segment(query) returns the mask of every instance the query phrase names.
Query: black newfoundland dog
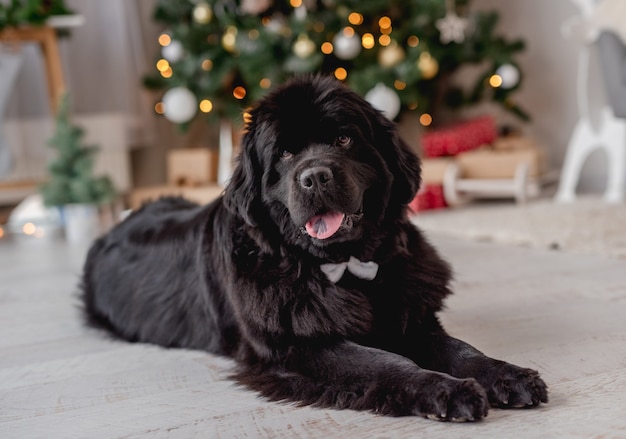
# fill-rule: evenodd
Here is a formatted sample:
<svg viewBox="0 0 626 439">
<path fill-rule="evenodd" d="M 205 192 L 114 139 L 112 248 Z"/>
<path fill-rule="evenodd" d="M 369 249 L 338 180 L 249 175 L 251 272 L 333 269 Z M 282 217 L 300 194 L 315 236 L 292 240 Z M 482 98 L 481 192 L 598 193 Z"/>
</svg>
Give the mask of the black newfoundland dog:
<svg viewBox="0 0 626 439">
<path fill-rule="evenodd" d="M 449 291 L 450 268 L 407 218 L 407 204 L 419 188 L 421 163 L 397 135 L 394 125 L 356 94 L 331 78 L 302 76 L 275 90 L 252 110 L 237 166 L 222 198 L 203 206 L 171 197 L 144 206 L 95 243 L 88 254 L 83 277 L 84 299 L 89 319 L 127 340 L 203 350 L 235 358 L 239 368 L 234 378 L 268 398 L 326 407 L 368 410 L 387 415 L 418 415 L 444 421 L 476 421 L 486 416 L 490 405 L 503 408 L 536 406 L 547 401 L 547 388 L 536 371 L 493 359 L 446 333 L 436 317 Z"/>
</svg>

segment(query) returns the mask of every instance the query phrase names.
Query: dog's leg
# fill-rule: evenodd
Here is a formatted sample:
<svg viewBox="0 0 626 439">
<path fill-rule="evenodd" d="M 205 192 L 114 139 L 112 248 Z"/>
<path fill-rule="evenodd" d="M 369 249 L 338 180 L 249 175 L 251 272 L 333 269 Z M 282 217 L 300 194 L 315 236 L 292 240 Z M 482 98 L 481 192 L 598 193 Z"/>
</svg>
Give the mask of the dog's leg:
<svg viewBox="0 0 626 439">
<path fill-rule="evenodd" d="M 392 353 L 347 342 L 343 342 L 329 348 L 291 348 L 279 364 L 275 362 L 248 366 L 236 376 L 239 382 L 261 392 L 265 396 L 273 400 L 286 400 L 319 406 L 373 411 L 377 413 L 394 416 L 417 415 L 444 421 L 470 421 L 479 420 L 488 414 L 488 401 L 484 389 L 473 379 L 458 379 L 445 374 L 422 369 L 409 359 Z"/>
<path fill-rule="evenodd" d="M 447 373 L 458 378 L 466 378 L 473 377 L 485 388 L 491 405 L 496 407 L 507 408 L 532 407 L 548 401 L 547 387 L 537 371 L 528 368 L 524 368 L 488 357 L 467 343 L 447 335 L 444 330 L 440 328 L 437 332 L 420 336 L 418 346 L 410 356 L 422 367 Z"/>
</svg>

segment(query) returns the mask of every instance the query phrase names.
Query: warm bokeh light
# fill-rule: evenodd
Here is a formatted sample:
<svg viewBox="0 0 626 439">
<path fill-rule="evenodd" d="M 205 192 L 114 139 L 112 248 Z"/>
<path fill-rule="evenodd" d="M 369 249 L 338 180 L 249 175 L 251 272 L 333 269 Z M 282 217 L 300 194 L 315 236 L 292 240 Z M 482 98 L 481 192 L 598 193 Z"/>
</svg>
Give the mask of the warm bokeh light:
<svg viewBox="0 0 626 439">
<path fill-rule="evenodd" d="M 272 84 L 271 80 L 268 78 L 264 78 L 260 80 L 259 84 L 261 88 L 266 89 L 270 88 Z"/>
<path fill-rule="evenodd" d="M 237 99 L 242 99 L 246 96 L 246 92 L 247 93 L 245 88 L 241 86 L 238 86 L 234 88 L 233 92 L 233 96 Z"/>
<path fill-rule="evenodd" d="M 391 42 L 391 37 L 388 35 L 381 35 L 379 38 L 379 44 L 382 46 L 389 46 Z"/>
<path fill-rule="evenodd" d="M 3 237 L 5 233 L 4 234 L 4 230 L 1 226 L 0 228 L 0 238 L 2 238 Z"/>
<path fill-rule="evenodd" d="M 154 109 L 157 114 L 163 115 L 165 111 L 165 106 L 163 102 L 158 102 L 157 104 L 156 102 Z"/>
<path fill-rule="evenodd" d="M 159 44 L 164 47 L 169 45 L 171 42 L 171 37 L 167 34 L 163 33 L 165 34 L 161 34 L 158 39 Z"/>
<path fill-rule="evenodd" d="M 422 78 L 427 80 L 434 78 L 438 74 L 439 70 L 439 65 L 437 60 L 428 52 L 422 52 L 419 57 L 417 62 L 417 66 L 421 74 Z"/>
<path fill-rule="evenodd" d="M 32 223 L 28 222 L 23 225 L 22 230 L 25 234 L 29 235 L 33 235 L 36 231 L 36 226 Z"/>
<path fill-rule="evenodd" d="M 385 16 L 384 16 L 379 19 L 378 23 L 381 29 L 387 29 L 387 28 L 391 27 L 391 20 L 389 17 Z"/>
<path fill-rule="evenodd" d="M 173 75 L 173 71 L 169 66 L 168 69 L 164 71 L 161 72 L 162 77 L 166 78 L 166 79 L 171 77 Z"/>
<path fill-rule="evenodd" d="M 163 72 L 168 70 L 170 67 L 170 66 L 169 62 L 165 59 L 161 59 L 156 63 L 156 67 L 159 72 Z"/>
<path fill-rule="evenodd" d="M 410 110 L 414 110 L 418 108 L 418 103 L 416 102 L 412 102 L 408 104 L 407 107 Z"/>
<path fill-rule="evenodd" d="M 232 32 L 228 31 L 222 36 L 222 45 L 226 50 L 230 51 L 234 51 L 236 43 L 236 32 Z"/>
<path fill-rule="evenodd" d="M 345 68 L 341 67 L 338 67 L 334 72 L 335 77 L 340 80 L 345 80 L 347 77 L 347 71 Z"/>
<path fill-rule="evenodd" d="M 331 42 L 324 42 L 321 46 L 321 51 L 325 54 L 330 54 L 333 52 L 334 48 Z"/>
<path fill-rule="evenodd" d="M 407 45 L 410 47 L 416 47 L 418 46 L 420 41 L 418 37 L 414 35 L 411 35 L 407 40 Z"/>
<path fill-rule="evenodd" d="M 199 103 L 199 107 L 200 111 L 204 113 L 208 113 L 212 111 L 213 107 L 213 103 L 208 99 L 204 99 Z"/>
<path fill-rule="evenodd" d="M 382 29 L 381 27 L 381 33 L 384 34 L 389 35 L 392 31 L 393 29 L 390 25 L 390 27 Z"/>
<path fill-rule="evenodd" d="M 363 17 L 360 13 L 356 12 L 351 12 L 348 17 L 348 21 L 353 25 L 359 25 L 363 23 Z"/>
<path fill-rule="evenodd" d="M 394 87 L 398 90 L 404 90 L 406 87 L 406 83 L 402 81 L 398 80 L 395 80 L 394 83 Z"/>
<path fill-rule="evenodd" d="M 419 121 L 423 126 L 430 126 L 432 123 L 432 117 L 430 114 L 426 113 L 425 113 L 420 116 Z"/>
<path fill-rule="evenodd" d="M 205 59 L 204 61 L 203 59 L 201 66 L 204 71 L 210 71 L 213 67 L 213 62 L 209 59 Z"/>
<path fill-rule="evenodd" d="M 362 46 L 366 49 L 372 49 L 375 45 L 375 40 L 374 36 L 370 33 L 367 33 L 362 36 Z"/>
<path fill-rule="evenodd" d="M 302 4 L 302 0 L 290 0 L 290 3 L 293 8 L 296 8 L 301 6 Z"/>
<path fill-rule="evenodd" d="M 489 79 L 489 85 L 492 87 L 497 88 L 501 87 L 503 82 L 502 77 L 496 74 L 493 74 Z"/>
</svg>

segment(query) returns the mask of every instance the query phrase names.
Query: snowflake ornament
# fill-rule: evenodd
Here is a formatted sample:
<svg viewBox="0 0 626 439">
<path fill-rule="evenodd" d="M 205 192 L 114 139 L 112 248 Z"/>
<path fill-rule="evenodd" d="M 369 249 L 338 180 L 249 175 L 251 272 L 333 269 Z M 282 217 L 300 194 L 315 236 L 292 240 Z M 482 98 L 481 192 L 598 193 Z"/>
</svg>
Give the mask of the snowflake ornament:
<svg viewBox="0 0 626 439">
<path fill-rule="evenodd" d="M 451 42 L 462 43 L 465 39 L 465 32 L 468 26 L 468 20 L 458 16 L 453 10 L 448 10 L 444 17 L 436 21 L 435 27 L 436 26 L 440 33 L 440 40 L 443 44 L 447 44 Z"/>
</svg>

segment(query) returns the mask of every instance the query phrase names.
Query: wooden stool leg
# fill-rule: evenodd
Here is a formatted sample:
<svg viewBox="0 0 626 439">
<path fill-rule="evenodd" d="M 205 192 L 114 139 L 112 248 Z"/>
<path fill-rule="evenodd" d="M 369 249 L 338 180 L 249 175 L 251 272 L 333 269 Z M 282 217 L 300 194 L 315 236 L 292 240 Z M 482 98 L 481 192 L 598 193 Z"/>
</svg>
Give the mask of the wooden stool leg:
<svg viewBox="0 0 626 439">
<path fill-rule="evenodd" d="M 54 29 L 50 27 L 45 27 L 41 28 L 42 38 L 40 41 L 46 67 L 46 75 L 51 106 L 53 114 L 56 113 L 62 97 L 65 92 L 65 86 L 61 62 L 56 34 Z"/>
</svg>

